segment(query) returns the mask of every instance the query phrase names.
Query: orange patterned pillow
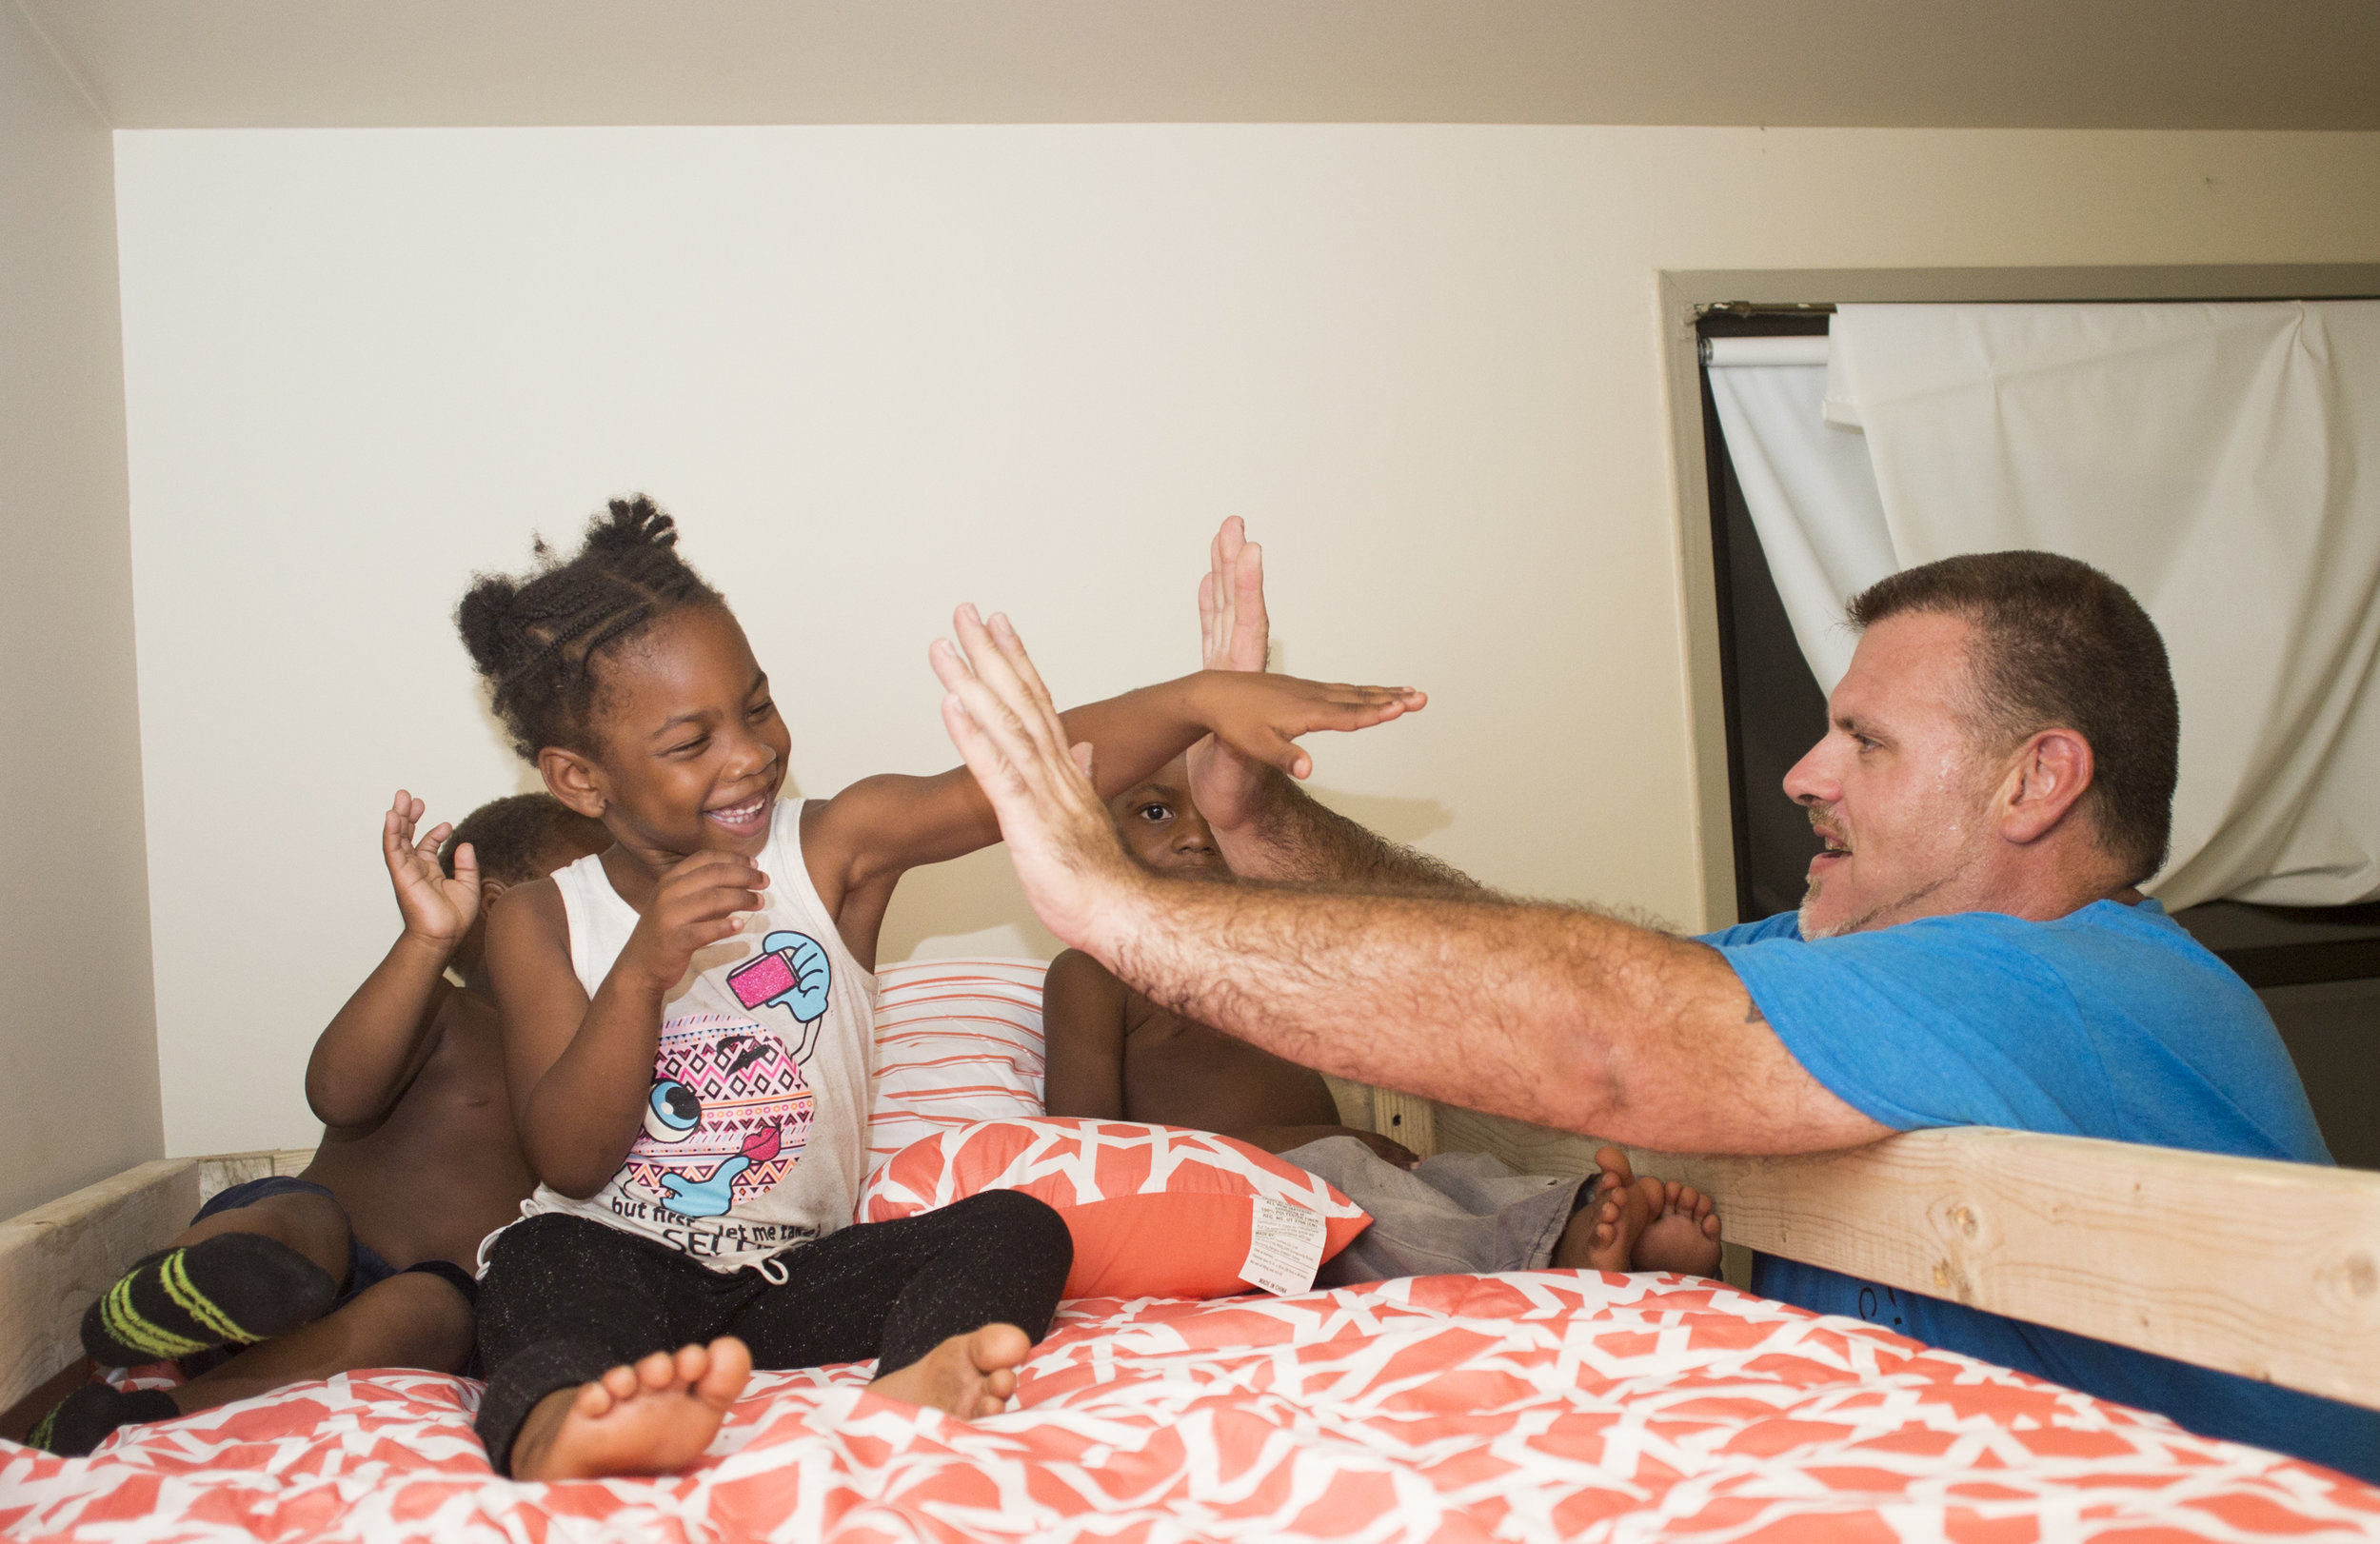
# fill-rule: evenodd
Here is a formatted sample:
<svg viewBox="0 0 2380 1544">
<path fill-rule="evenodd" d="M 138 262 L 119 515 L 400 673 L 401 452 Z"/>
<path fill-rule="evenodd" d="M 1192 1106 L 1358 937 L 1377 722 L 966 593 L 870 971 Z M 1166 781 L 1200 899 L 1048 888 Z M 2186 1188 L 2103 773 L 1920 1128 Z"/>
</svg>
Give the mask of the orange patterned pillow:
<svg viewBox="0 0 2380 1544">
<path fill-rule="evenodd" d="M 921 1139 L 898 1153 L 869 1178 L 859 1207 L 863 1221 L 887 1221 L 930 1211 L 987 1189 L 1020 1189 L 1059 1210 L 1074 1237 L 1075 1257 L 1065 1290 L 1066 1297 L 1225 1297 L 1256 1290 L 1242 1275 L 1260 1218 L 1285 1216 L 1259 1203 L 1279 1203 L 1321 1218 L 1321 1260 L 1336 1255 L 1371 1223 L 1369 1216 L 1324 1180 L 1243 1141 L 1182 1128 L 1110 1120 L 1041 1118 L 984 1121 Z"/>
</svg>

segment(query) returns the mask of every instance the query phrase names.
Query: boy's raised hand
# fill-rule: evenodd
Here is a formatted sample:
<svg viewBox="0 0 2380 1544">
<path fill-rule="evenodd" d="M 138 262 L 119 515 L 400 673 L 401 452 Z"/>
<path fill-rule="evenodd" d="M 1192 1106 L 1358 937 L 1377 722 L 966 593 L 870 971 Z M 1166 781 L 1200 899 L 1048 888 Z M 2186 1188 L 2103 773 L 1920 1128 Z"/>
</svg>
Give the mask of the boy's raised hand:
<svg viewBox="0 0 2380 1544">
<path fill-rule="evenodd" d="M 480 892 L 476 856 L 468 842 L 455 849 L 455 876 L 449 880 L 441 867 L 438 852 L 453 829 L 449 823 L 440 822 L 417 842 L 413 834 L 426 807 L 423 802 L 399 788 L 384 820 L 384 853 L 407 933 L 442 949 L 450 951 L 463 938 L 479 913 Z"/>
<path fill-rule="evenodd" d="M 1243 520 L 1235 515 L 1224 520 L 1210 546 L 1210 571 L 1201 578 L 1199 599 L 1202 637 L 1202 667 L 1261 672 L 1268 666 L 1269 621 L 1262 581 L 1261 547 L 1245 540 Z"/>
<path fill-rule="evenodd" d="M 1199 595 L 1203 669 L 1259 672 L 1266 668 L 1269 645 L 1269 618 L 1262 584 L 1261 547 L 1245 540 L 1243 521 L 1236 516 L 1225 519 L 1210 545 L 1210 569 L 1200 580 Z M 1256 764 L 1211 734 L 1189 748 L 1187 762 L 1193 802 L 1211 827 L 1235 828 L 1256 816 L 1261 797 L 1261 780 Z"/>
</svg>

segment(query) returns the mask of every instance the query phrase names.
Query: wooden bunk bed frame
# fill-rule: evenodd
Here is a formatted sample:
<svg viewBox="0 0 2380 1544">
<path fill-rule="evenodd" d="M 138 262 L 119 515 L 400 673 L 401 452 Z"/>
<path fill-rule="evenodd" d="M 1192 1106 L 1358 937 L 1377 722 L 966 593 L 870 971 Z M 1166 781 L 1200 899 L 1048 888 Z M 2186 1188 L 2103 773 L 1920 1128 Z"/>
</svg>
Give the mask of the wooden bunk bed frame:
<svg viewBox="0 0 2380 1544">
<path fill-rule="evenodd" d="M 1785 1158 L 1631 1153 L 1643 1170 L 1694 1183 L 1717 1198 L 1726 1241 L 1991 1311 L 2361 1405 L 2380 1408 L 2380 1175 L 1986 1127 L 1913 1132 L 1850 1151 Z M 213 1191 L 268 1174 L 298 1172 L 313 1154 L 296 1150 L 151 1161 L 0 1224 L 0 1408 L 22 1404 L 81 1370 L 78 1326 L 85 1308 L 134 1257 L 162 1246 Z M 1341 1088 L 1347 1115 L 1418 1151 L 1487 1151 L 1527 1173 L 1577 1173 L 1593 1169 L 1593 1140 L 1390 1092 Z"/>
</svg>

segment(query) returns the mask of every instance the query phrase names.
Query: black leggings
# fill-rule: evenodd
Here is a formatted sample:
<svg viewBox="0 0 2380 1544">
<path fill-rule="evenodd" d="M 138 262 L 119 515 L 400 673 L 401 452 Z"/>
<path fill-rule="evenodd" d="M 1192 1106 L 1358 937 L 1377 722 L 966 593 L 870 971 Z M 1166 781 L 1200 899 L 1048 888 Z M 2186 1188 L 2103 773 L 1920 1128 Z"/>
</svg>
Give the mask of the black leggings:
<svg viewBox="0 0 2380 1544">
<path fill-rule="evenodd" d="M 656 1352 L 733 1334 L 748 1344 L 758 1369 L 790 1369 L 878 1358 L 880 1375 L 913 1363 L 946 1338 L 997 1322 L 1014 1323 L 1037 1341 L 1047 1332 L 1072 1262 L 1072 1237 L 1055 1210 L 1017 1191 L 988 1191 L 933 1212 L 897 1221 L 853 1225 L 774 1257 L 786 1279 L 773 1285 L 754 1269 L 720 1273 L 663 1245 L 593 1220 L 564 1214 L 535 1216 L 505 1230 L 494 1246 L 479 1297 L 479 1349 L 490 1376 L 476 1428 L 497 1471 L 508 1475 L 512 1445 L 528 1412 L 545 1396 Z"/>
</svg>

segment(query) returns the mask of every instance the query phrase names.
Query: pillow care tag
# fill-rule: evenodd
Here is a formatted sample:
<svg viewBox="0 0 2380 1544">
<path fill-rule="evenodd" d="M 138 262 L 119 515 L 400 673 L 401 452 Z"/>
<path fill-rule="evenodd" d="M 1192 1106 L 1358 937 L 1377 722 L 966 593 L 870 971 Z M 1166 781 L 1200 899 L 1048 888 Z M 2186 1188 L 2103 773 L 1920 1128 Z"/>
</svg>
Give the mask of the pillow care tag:
<svg viewBox="0 0 2380 1544">
<path fill-rule="evenodd" d="M 1284 1296 L 1310 1292 L 1323 1257 L 1327 1229 L 1325 1219 L 1319 1214 L 1296 1204 L 1257 1197 L 1252 1203 L 1250 1243 L 1247 1257 L 1238 1272 L 1241 1279 L 1265 1292 Z"/>
</svg>

